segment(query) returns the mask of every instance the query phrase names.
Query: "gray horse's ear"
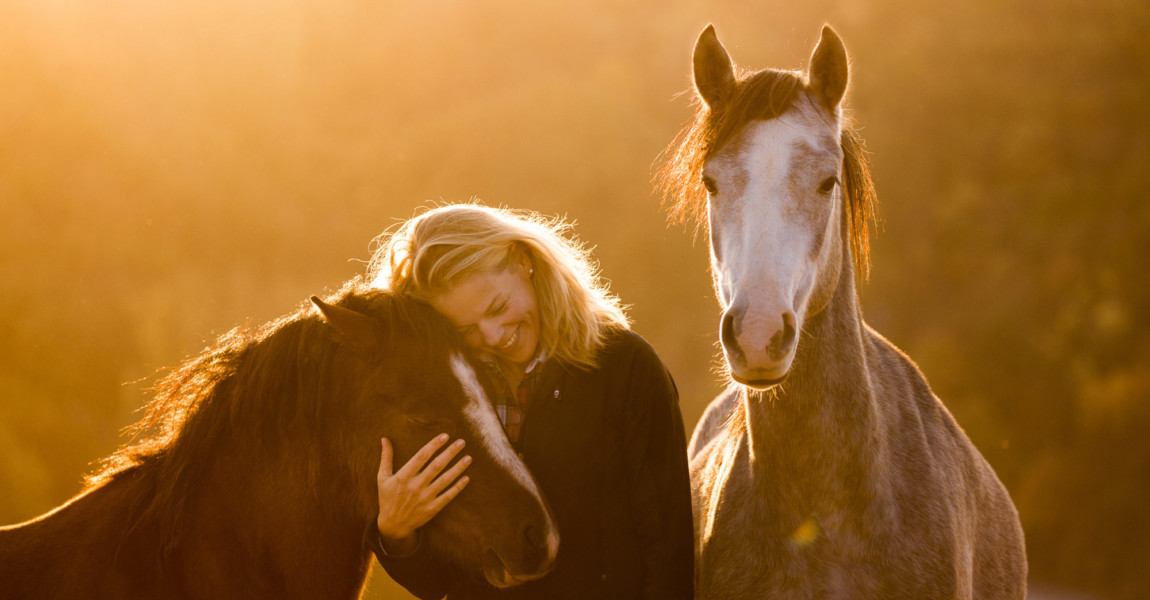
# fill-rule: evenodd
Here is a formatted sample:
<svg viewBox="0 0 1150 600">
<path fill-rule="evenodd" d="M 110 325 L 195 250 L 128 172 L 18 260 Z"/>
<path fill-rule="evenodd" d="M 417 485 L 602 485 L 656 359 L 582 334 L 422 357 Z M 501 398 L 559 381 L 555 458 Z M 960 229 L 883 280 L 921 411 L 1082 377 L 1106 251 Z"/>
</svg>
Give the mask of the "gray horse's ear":
<svg viewBox="0 0 1150 600">
<path fill-rule="evenodd" d="M 845 94 L 848 83 L 849 69 L 846 49 L 841 39 L 829 25 L 824 25 L 820 39 L 811 56 L 809 70 L 810 87 L 824 108 L 834 114 Z"/>
<path fill-rule="evenodd" d="M 693 76 L 696 90 L 707 106 L 713 110 L 718 106 L 734 87 L 735 81 L 734 65 L 728 53 L 718 39 L 713 25 L 709 24 L 701 33 L 696 43 L 693 55 Z"/>
<path fill-rule="evenodd" d="M 366 352 L 376 347 L 383 334 L 382 325 L 377 321 L 363 314 L 350 309 L 325 303 L 318 296 L 312 296 L 310 300 L 320 312 L 324 320 L 335 329 L 341 338 L 355 349 Z"/>
</svg>

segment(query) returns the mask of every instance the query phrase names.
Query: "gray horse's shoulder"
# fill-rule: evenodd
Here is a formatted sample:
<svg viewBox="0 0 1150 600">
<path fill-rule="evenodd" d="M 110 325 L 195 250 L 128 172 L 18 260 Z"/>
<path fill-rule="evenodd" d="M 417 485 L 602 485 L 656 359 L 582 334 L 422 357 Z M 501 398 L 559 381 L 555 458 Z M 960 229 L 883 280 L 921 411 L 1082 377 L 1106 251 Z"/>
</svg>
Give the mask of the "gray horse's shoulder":
<svg viewBox="0 0 1150 600">
<path fill-rule="evenodd" d="M 688 457 L 693 458 L 720 432 L 724 430 L 732 412 L 740 401 L 741 395 L 741 386 L 732 383 L 714 399 L 708 405 L 694 430 L 688 449 Z"/>
</svg>

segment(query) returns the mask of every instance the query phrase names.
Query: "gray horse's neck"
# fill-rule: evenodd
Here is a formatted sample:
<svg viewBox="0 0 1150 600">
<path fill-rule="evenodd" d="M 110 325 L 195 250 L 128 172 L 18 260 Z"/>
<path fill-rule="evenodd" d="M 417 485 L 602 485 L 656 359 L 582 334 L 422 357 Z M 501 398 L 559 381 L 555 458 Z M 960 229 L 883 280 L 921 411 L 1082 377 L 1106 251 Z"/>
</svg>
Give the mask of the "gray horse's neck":
<svg viewBox="0 0 1150 600">
<path fill-rule="evenodd" d="M 878 458 L 882 437 L 874 397 L 871 393 L 864 350 L 866 331 L 856 294 L 852 256 L 845 250 L 839 282 L 828 307 L 805 322 L 790 374 L 783 383 L 764 392 L 747 391 L 745 397 L 753 475 L 764 502 L 777 509 L 818 516 L 848 505 L 869 504 L 874 492 L 861 483 L 882 478 Z M 849 240 L 844 240 L 844 249 L 849 247 Z"/>
</svg>

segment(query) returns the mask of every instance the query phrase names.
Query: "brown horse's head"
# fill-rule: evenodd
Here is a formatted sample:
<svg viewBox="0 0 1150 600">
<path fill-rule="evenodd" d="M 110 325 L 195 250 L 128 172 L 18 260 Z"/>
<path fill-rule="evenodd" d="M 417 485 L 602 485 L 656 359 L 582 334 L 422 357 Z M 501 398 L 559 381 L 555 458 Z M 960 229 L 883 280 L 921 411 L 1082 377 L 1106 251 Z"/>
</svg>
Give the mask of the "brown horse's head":
<svg viewBox="0 0 1150 600">
<path fill-rule="evenodd" d="M 331 432 L 331 453 L 350 467 L 358 503 L 365 523 L 374 523 L 379 508 L 375 482 L 379 462 L 380 438 L 387 437 L 393 446 L 396 470 L 431 439 L 442 433 L 466 440 L 465 452 L 472 457 L 469 486 L 423 529 L 424 543 L 465 572 L 482 573 L 493 586 L 507 587 L 543 576 L 551 569 L 559 545 L 555 521 L 531 475 L 510 444 L 487 397 L 481 374 L 475 369 L 449 323 L 430 307 L 420 302 L 385 292 L 360 290 L 327 304 L 317 298 L 312 299 L 320 313 L 317 317 L 335 339 L 338 347 L 327 355 L 331 363 L 330 391 L 344 397 L 324 399 L 347 414 L 323 420 L 340 428 Z"/>
</svg>

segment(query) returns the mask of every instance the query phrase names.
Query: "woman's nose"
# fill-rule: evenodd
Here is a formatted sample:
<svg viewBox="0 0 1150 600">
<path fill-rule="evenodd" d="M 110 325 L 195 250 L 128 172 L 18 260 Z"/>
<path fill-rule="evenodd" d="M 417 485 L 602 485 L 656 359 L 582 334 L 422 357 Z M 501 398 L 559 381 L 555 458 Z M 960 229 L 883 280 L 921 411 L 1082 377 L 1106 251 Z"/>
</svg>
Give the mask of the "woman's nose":
<svg viewBox="0 0 1150 600">
<path fill-rule="evenodd" d="M 497 324 L 490 321 L 486 321 L 479 324 L 479 329 L 485 344 L 490 347 L 497 347 L 501 341 L 503 328 Z"/>
</svg>

